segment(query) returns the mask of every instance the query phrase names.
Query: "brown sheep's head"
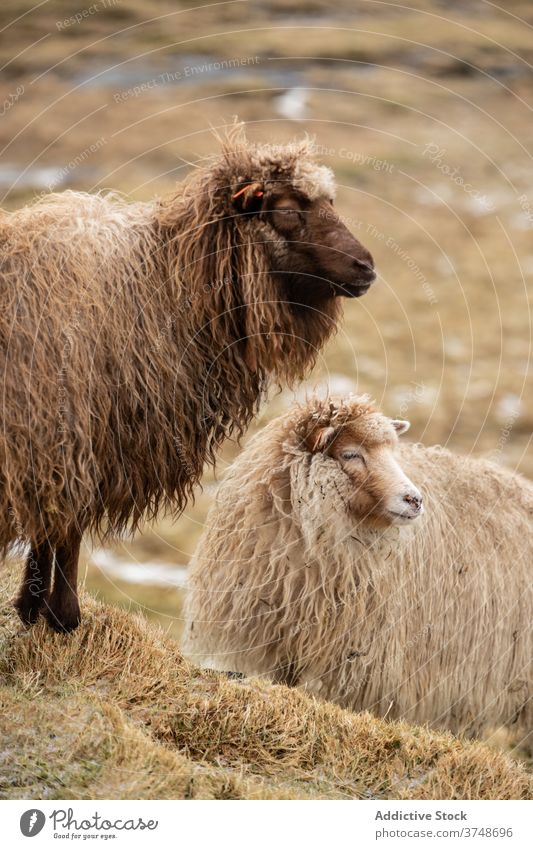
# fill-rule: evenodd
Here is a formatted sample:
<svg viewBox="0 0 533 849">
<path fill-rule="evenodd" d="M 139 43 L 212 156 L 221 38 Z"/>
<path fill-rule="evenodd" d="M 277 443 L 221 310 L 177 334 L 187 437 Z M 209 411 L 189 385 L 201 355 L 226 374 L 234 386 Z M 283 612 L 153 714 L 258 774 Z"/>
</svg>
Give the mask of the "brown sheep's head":
<svg viewBox="0 0 533 849">
<path fill-rule="evenodd" d="M 336 184 L 331 169 L 316 162 L 312 140 L 306 139 L 281 145 L 249 143 L 241 125 L 235 125 L 221 141 L 221 154 L 193 171 L 180 187 L 179 192 L 162 203 L 157 213 L 171 273 L 179 277 L 179 290 L 186 290 L 189 320 L 215 334 L 216 350 L 223 348 L 225 361 L 231 360 L 240 373 L 235 383 L 244 375 L 253 394 L 273 377 L 280 383 L 302 378 L 311 368 L 325 342 L 337 327 L 341 316 L 341 296 L 355 298 L 366 292 L 375 277 L 372 257 L 341 222 L 332 207 Z"/>
<path fill-rule="evenodd" d="M 259 223 L 269 259 L 268 265 L 272 275 L 292 302 L 306 304 L 335 296 L 358 297 L 366 293 L 376 276 L 373 258 L 369 252 L 348 230 L 334 210 L 332 197 L 315 191 L 310 196 L 290 183 L 281 180 L 249 183 L 239 189 L 233 197 L 237 213 L 254 219 Z"/>
<path fill-rule="evenodd" d="M 305 448 L 313 454 L 321 453 L 337 462 L 349 480 L 349 511 L 358 519 L 368 520 L 375 526 L 381 527 L 393 524 L 408 524 L 423 514 L 422 495 L 405 474 L 394 456 L 399 436 L 409 428 L 409 422 L 402 420 L 391 420 L 369 406 L 354 404 L 352 408 L 354 415 L 350 418 L 349 409 L 340 407 L 341 416 L 335 417 L 335 406 L 331 405 L 331 421 L 326 423 L 323 416 L 318 417 L 317 424 L 309 429 L 305 439 Z"/>
</svg>

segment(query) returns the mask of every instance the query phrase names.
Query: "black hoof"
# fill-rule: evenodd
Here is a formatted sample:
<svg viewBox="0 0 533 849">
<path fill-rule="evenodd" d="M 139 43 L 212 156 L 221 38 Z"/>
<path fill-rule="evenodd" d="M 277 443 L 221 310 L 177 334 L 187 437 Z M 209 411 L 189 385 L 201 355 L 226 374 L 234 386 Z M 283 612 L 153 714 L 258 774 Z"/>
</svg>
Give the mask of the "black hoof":
<svg viewBox="0 0 533 849">
<path fill-rule="evenodd" d="M 81 621 L 81 615 L 78 603 L 67 608 L 59 609 L 54 606 L 53 601 L 45 607 L 47 608 L 43 612 L 47 622 L 51 629 L 58 633 L 66 634 L 71 632 L 77 628 Z"/>
<path fill-rule="evenodd" d="M 39 596 L 24 592 L 15 599 L 14 606 L 21 620 L 24 624 L 29 626 L 35 624 L 47 601 Z"/>
<path fill-rule="evenodd" d="M 246 675 L 243 673 L 235 671 L 230 671 L 207 668 L 206 667 L 205 671 L 214 672 L 218 675 L 222 675 L 231 680 L 242 680 L 246 678 Z"/>
<path fill-rule="evenodd" d="M 233 671 L 226 671 L 223 673 L 228 679 L 233 680 L 242 680 L 246 678 L 246 676 L 244 673 Z"/>
</svg>

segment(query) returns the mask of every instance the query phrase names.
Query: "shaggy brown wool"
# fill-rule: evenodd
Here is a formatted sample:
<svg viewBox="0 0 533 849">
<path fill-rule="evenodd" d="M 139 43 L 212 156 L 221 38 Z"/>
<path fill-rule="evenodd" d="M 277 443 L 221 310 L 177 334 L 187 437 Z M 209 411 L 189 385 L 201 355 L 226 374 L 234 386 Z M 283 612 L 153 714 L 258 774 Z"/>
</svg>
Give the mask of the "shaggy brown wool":
<svg viewBox="0 0 533 849">
<path fill-rule="evenodd" d="M 401 469 L 424 494 L 425 513 L 411 524 L 378 528 L 353 508 L 362 501 L 339 462 L 326 453 L 308 450 L 317 430 L 333 426 L 338 433 L 351 430 L 362 445 L 369 433 L 393 438 L 391 423 L 366 401 L 356 398 L 338 405 L 314 401 L 275 420 L 256 436 L 234 463 L 221 486 L 193 561 L 186 609 L 185 650 L 190 657 L 211 667 L 264 675 L 298 685 L 346 707 L 472 733 L 504 723 L 531 732 L 533 712 L 533 587 L 531 571 L 533 560 L 533 486 L 527 481 L 483 460 L 456 456 L 443 449 L 400 443 L 396 450 Z"/>
<path fill-rule="evenodd" d="M 2 357 L 2 395 L 0 403 L 0 546 L 5 552 L 16 539 L 30 539 L 35 548 L 47 539 L 52 549 L 68 539 L 72 528 L 110 534 L 133 528 L 165 507 L 182 509 L 200 475 L 226 436 L 243 434 L 270 380 L 288 382 L 304 375 L 341 315 L 339 300 L 331 295 L 308 309 L 293 309 L 270 275 L 264 239 L 275 239 L 269 224 L 252 215 L 236 214 L 233 195 L 250 180 L 260 180 L 266 197 L 270 184 L 288 185 L 309 199 L 334 195 L 332 172 L 314 163 L 309 141 L 282 146 L 248 144 L 238 128 L 223 142 L 222 154 L 194 172 L 171 198 L 151 203 L 128 203 L 114 195 L 90 195 L 72 192 L 46 196 L 30 206 L 0 218 L 0 350 Z"/>
</svg>

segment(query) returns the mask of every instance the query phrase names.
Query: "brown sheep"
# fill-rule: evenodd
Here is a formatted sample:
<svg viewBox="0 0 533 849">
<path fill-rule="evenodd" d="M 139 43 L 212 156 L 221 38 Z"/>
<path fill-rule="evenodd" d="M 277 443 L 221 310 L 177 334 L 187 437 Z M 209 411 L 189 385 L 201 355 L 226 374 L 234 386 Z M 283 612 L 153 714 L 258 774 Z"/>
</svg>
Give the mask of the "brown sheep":
<svg viewBox="0 0 533 849">
<path fill-rule="evenodd" d="M 222 154 L 195 171 L 172 196 L 154 202 L 128 203 L 118 197 L 70 192 L 46 196 L 33 205 L 0 217 L 0 349 L 3 361 L 0 442 L 0 546 L 5 553 L 16 540 L 29 541 L 31 548 L 16 609 L 25 623 L 33 623 L 42 611 L 52 627 L 63 632 L 76 628 L 80 617 L 76 588 L 78 555 L 82 533 L 89 530 L 104 535 L 134 530 L 142 519 L 153 518 L 162 507 L 182 510 L 203 470 L 224 438 L 243 433 L 270 382 L 294 381 L 308 370 L 340 318 L 340 296 L 357 297 L 367 290 L 375 276 L 371 256 L 332 212 L 333 172 L 315 163 L 309 141 L 279 146 L 248 143 L 237 127 L 222 142 Z"/>
<path fill-rule="evenodd" d="M 456 456 L 444 449 L 396 443 L 407 423 L 388 420 L 363 397 L 336 403 L 314 401 L 277 419 L 256 436 L 231 467 L 221 486 L 193 561 L 185 617 L 185 652 L 200 663 L 301 686 L 346 707 L 472 733 L 499 723 L 530 730 L 533 713 L 533 581 L 533 485 L 485 460 Z M 423 490 L 423 499 L 411 480 Z"/>
</svg>

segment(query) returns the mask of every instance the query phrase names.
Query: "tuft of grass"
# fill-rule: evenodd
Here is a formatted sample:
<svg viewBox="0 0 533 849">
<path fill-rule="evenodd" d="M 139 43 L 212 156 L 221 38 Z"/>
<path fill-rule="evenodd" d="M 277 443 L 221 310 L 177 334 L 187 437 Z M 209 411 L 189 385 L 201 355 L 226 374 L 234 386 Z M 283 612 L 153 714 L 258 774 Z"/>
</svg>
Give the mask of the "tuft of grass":
<svg viewBox="0 0 533 849">
<path fill-rule="evenodd" d="M 480 743 L 404 723 L 379 720 L 368 713 L 354 714 L 300 692 L 257 679 L 231 680 L 220 674 L 195 668 L 182 657 L 175 642 L 141 616 L 102 604 L 85 593 L 82 599 L 84 618 L 80 628 L 70 636 L 52 634 L 42 621 L 29 631 L 18 622 L 11 605 L 19 570 L 5 567 L 0 576 L 0 732 L 3 743 L 0 759 L 0 798 L 280 798 L 513 799 L 532 798 L 533 780 L 522 765 Z"/>
</svg>

